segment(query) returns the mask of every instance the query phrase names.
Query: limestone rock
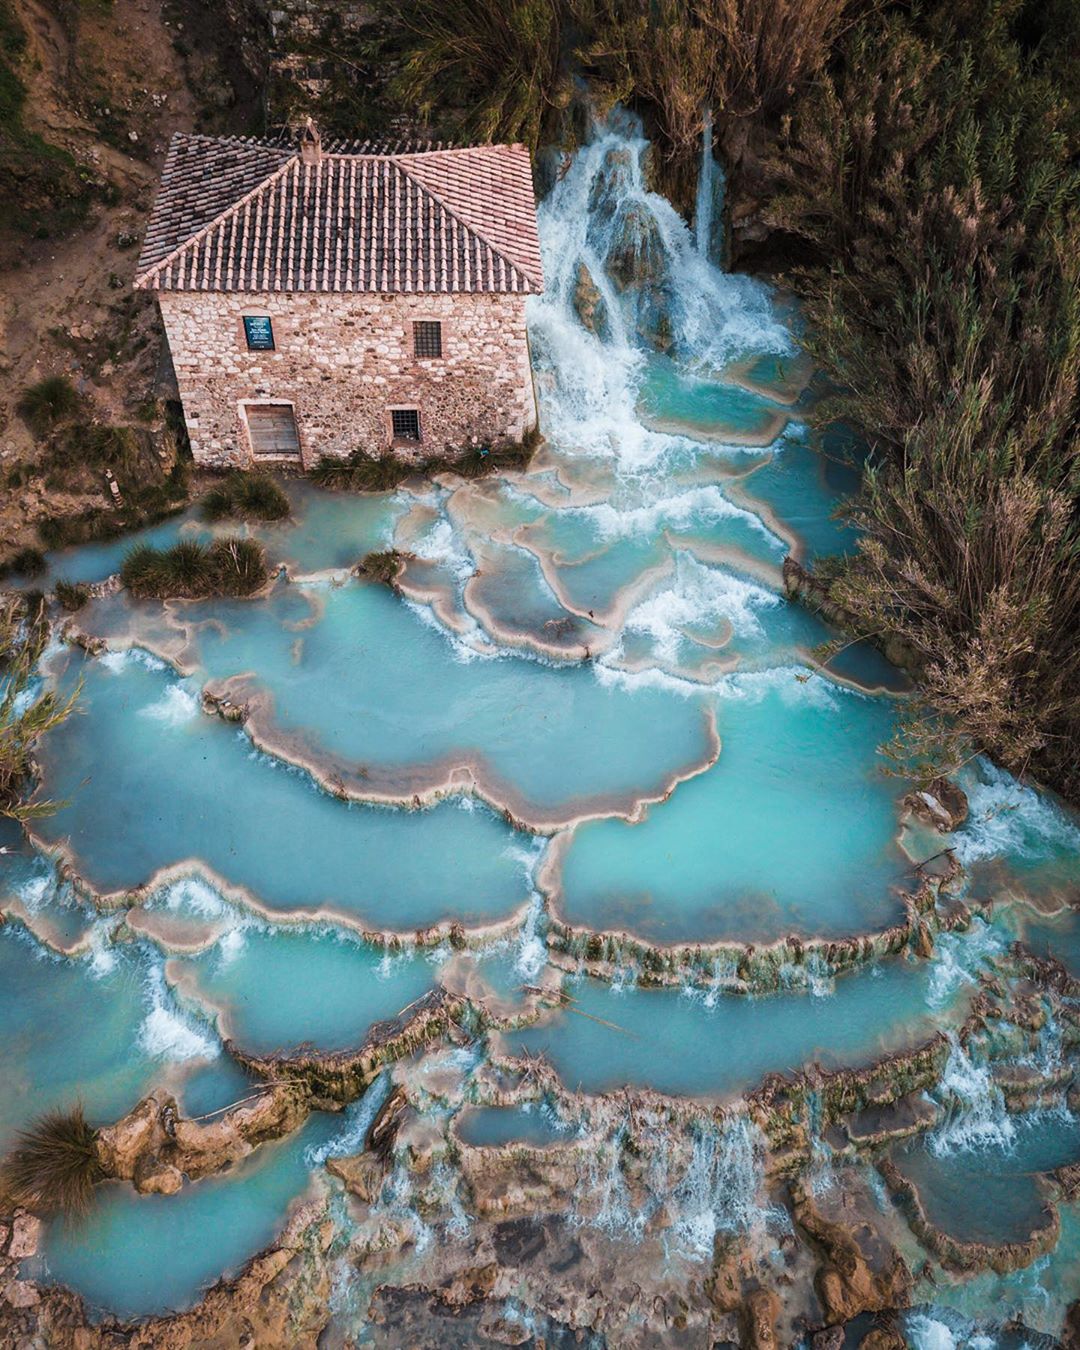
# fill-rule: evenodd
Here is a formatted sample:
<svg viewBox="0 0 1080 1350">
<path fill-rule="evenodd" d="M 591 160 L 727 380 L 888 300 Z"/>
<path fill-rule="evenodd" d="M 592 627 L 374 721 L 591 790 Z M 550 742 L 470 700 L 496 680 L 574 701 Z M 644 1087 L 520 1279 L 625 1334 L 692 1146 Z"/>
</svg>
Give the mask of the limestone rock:
<svg viewBox="0 0 1080 1350">
<path fill-rule="evenodd" d="M 859 1350 L 906 1350 L 906 1342 L 902 1334 L 894 1328 L 882 1327 L 875 1327 L 869 1331 L 860 1343 Z"/>
<path fill-rule="evenodd" d="M 740 1343 L 744 1350 L 771 1350 L 776 1344 L 776 1323 L 780 1310 L 780 1301 L 775 1292 L 767 1289 L 759 1289 L 749 1295 L 744 1302 L 740 1317 Z"/>
<path fill-rule="evenodd" d="M 917 819 L 943 833 L 951 833 L 963 824 L 968 814 L 968 801 L 965 793 L 958 785 L 944 777 L 936 777 L 926 788 L 909 793 L 905 799 L 905 805 Z"/>
<path fill-rule="evenodd" d="M 902 1305 L 911 1283 L 910 1271 L 896 1249 L 888 1248 L 873 1262 L 863 1251 L 855 1235 L 842 1223 L 832 1221 L 820 1213 L 809 1190 L 801 1189 L 793 1198 L 793 1212 L 797 1225 L 802 1228 L 822 1257 L 813 1282 L 828 1323 L 846 1323 L 862 1312 L 879 1312 Z"/>
<path fill-rule="evenodd" d="M 603 339 L 609 331 L 610 322 L 605 302 L 588 267 L 582 261 L 578 268 L 573 299 L 573 306 L 583 326 L 589 331 Z"/>
<path fill-rule="evenodd" d="M 44 1226 L 41 1220 L 27 1211 L 16 1210 L 13 1220 L 11 1237 L 7 1252 L 9 1259 L 18 1261 L 35 1255 L 38 1251 Z"/>
<path fill-rule="evenodd" d="M 934 937 L 928 925 L 920 921 L 916 926 L 914 941 L 915 952 L 920 958 L 928 959 L 933 955 L 934 947 Z"/>
<path fill-rule="evenodd" d="M 1052 1173 L 1054 1180 L 1060 1188 L 1063 1198 L 1069 1201 L 1080 1199 L 1080 1162 L 1063 1165 Z"/>
<path fill-rule="evenodd" d="M 332 1157 L 327 1160 L 326 1167 L 329 1172 L 343 1181 L 348 1190 L 366 1203 L 374 1202 L 381 1190 L 386 1174 L 386 1169 L 383 1163 L 371 1153 L 363 1153 L 358 1155 L 347 1157 Z"/>
<path fill-rule="evenodd" d="M 1071 1304 L 1066 1312 L 1061 1340 L 1065 1350 L 1080 1350 L 1080 1299 Z"/>
<path fill-rule="evenodd" d="M 139 1160 L 135 1168 L 132 1180 L 135 1189 L 142 1194 L 153 1194 L 174 1195 L 182 1188 L 183 1177 L 178 1168 L 152 1155 L 147 1155 Z"/>
<path fill-rule="evenodd" d="M 841 1350 L 845 1337 L 843 1327 L 834 1325 L 815 1333 L 811 1339 L 811 1350 Z"/>
<path fill-rule="evenodd" d="M 32 1307 L 40 1302 L 40 1294 L 36 1285 L 32 1281 L 12 1280 L 3 1288 L 3 1299 L 13 1307 L 18 1308 Z"/>
<path fill-rule="evenodd" d="M 163 1107 L 171 1102 L 175 1112 L 175 1102 L 172 1098 L 160 1099 L 155 1093 L 140 1101 L 129 1114 L 113 1125 L 100 1130 L 97 1135 L 96 1146 L 102 1168 L 107 1176 L 126 1179 L 131 1178 L 141 1157 L 165 1141 L 166 1135 L 159 1120 Z"/>
</svg>

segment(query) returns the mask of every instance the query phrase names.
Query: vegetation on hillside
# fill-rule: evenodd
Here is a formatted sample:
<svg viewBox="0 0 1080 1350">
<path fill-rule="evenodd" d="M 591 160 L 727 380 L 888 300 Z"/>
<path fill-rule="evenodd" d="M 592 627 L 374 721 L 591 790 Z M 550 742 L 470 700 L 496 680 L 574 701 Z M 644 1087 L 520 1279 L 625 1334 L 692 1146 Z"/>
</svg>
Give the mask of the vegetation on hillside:
<svg viewBox="0 0 1080 1350">
<path fill-rule="evenodd" d="M 393 588 L 396 584 L 409 555 L 396 549 L 369 552 L 356 567 L 357 574 Z"/>
<path fill-rule="evenodd" d="M 56 804 L 47 801 L 28 804 L 21 799 L 32 777 L 34 747 L 41 736 L 64 721 L 77 705 L 79 688 L 65 699 L 52 690 L 41 690 L 36 686 L 35 667 L 48 638 L 48 624 L 44 597 L 36 593 L 21 595 L 9 593 L 0 598 L 0 815 L 23 819 L 37 818 L 54 811 Z"/>
<path fill-rule="evenodd" d="M 0 0 L 0 206 L 4 228 L 44 238 L 71 227 L 85 217 L 94 186 L 91 177 L 80 169 L 72 156 L 27 128 L 24 119 L 27 91 L 18 71 L 27 47 L 26 35 L 13 10 L 10 0 Z"/>
<path fill-rule="evenodd" d="M 799 101 L 770 167 L 784 191 L 771 204 L 772 224 L 800 240 L 810 261 L 793 277 L 809 318 L 809 347 L 838 390 L 821 411 L 856 427 L 871 448 L 870 467 L 852 514 L 864 534 L 857 555 L 831 570 L 831 595 L 863 631 L 896 633 L 919 656 L 925 703 L 899 747 L 931 767 L 955 764 L 982 748 L 1015 773 L 1031 772 L 1075 797 L 1080 793 L 1080 328 L 1080 175 L 1077 168 L 1080 92 L 1065 53 L 1080 46 L 1080 10 L 1044 0 L 968 0 L 874 13 L 845 37 L 828 70 Z"/>
<path fill-rule="evenodd" d="M 37 521 L 37 533 L 46 548 L 59 548 L 117 536 L 129 530 L 156 522 L 181 509 L 188 497 L 186 434 L 175 412 L 168 409 L 162 427 L 156 431 L 144 422 L 131 425 L 108 424 L 94 417 L 89 402 L 66 377 L 55 374 L 23 390 L 16 411 L 35 435 L 36 447 L 34 459 L 15 465 L 6 475 L 5 487 L 18 488 L 33 479 L 41 479 L 48 491 L 87 497 L 103 502 L 75 514 L 60 514 Z M 1 565 L 9 570 L 26 571 L 14 556 Z M 109 475 L 117 484 L 120 498 L 112 498 Z M 151 420 L 157 416 L 158 403 L 151 401 Z"/>
<path fill-rule="evenodd" d="M 270 578 L 263 547 L 255 539 L 229 538 L 207 544 L 186 539 L 168 549 L 158 549 L 146 544 L 137 545 L 126 554 L 120 570 L 121 583 L 137 598 L 180 599 L 248 596 L 262 588 Z"/>
</svg>

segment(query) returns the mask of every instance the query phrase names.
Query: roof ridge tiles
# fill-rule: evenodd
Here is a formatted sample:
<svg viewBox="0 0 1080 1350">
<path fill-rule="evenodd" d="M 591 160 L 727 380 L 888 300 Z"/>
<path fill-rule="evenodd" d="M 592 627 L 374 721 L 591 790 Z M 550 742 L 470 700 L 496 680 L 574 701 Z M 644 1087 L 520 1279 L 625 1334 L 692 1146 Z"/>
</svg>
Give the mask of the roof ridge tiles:
<svg viewBox="0 0 1080 1350">
<path fill-rule="evenodd" d="M 544 288 L 530 166 L 525 146 L 455 146 L 434 142 L 393 142 L 396 151 L 371 153 L 372 142 L 324 143 L 318 166 L 303 164 L 301 155 L 280 142 L 179 132 L 173 137 L 134 284 L 141 289 L 257 291 L 432 292 L 477 291 L 527 293 Z"/>
</svg>

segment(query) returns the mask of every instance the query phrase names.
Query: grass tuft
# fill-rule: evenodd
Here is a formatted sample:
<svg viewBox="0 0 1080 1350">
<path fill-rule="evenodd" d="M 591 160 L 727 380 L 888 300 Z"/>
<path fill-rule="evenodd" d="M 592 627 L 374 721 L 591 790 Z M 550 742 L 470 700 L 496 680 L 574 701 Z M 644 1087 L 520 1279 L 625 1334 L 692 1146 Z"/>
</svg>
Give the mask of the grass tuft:
<svg viewBox="0 0 1080 1350">
<path fill-rule="evenodd" d="M 73 583 L 60 578 L 55 585 L 54 591 L 56 600 L 65 611 L 73 613 L 82 608 L 91 599 L 91 589 L 86 583 Z"/>
<path fill-rule="evenodd" d="M 443 473 L 452 473 L 468 479 L 475 479 L 499 472 L 526 469 L 542 438 L 538 430 L 532 429 L 521 441 L 498 445 L 479 444 L 468 447 L 465 451 L 433 455 L 418 461 L 406 461 L 391 453 L 377 457 L 360 448 L 344 459 L 324 457 L 310 474 L 317 485 L 330 489 L 375 492 L 392 491 L 409 477 L 420 475 L 430 477 Z"/>
<path fill-rule="evenodd" d="M 0 569 L 0 575 L 14 573 L 30 579 L 41 576 L 47 570 L 47 560 L 41 551 L 33 547 L 24 547 L 5 561 Z"/>
<path fill-rule="evenodd" d="M 391 491 L 409 476 L 419 472 L 419 465 L 403 462 L 392 455 L 374 456 L 363 450 L 356 450 L 343 459 L 324 456 L 312 471 L 311 478 L 319 486 L 330 489 L 375 492 Z"/>
<path fill-rule="evenodd" d="M 157 549 L 145 544 L 135 546 L 124 558 L 120 574 L 122 583 L 135 596 L 141 598 L 206 598 L 218 596 L 247 596 L 261 588 L 270 577 L 264 551 L 258 541 L 231 537 L 206 544 L 195 541 L 183 541 L 168 549 Z"/>
<path fill-rule="evenodd" d="M 19 1133 L 17 1143 L 0 1165 L 0 1190 L 14 1202 L 40 1214 L 58 1213 L 75 1218 L 84 1217 L 89 1210 L 95 1185 L 104 1177 L 95 1146 L 97 1131 L 86 1122 L 81 1103 L 66 1110 L 49 1111 Z"/>
<path fill-rule="evenodd" d="M 80 406 L 80 398 L 70 380 L 63 376 L 49 376 L 25 390 L 17 405 L 18 412 L 37 437 L 44 436 L 59 422 L 74 415 Z"/>
<path fill-rule="evenodd" d="M 357 574 L 394 588 L 408 555 L 396 549 L 368 553 L 358 565 L 356 569 Z"/>
<path fill-rule="evenodd" d="M 210 522 L 231 518 L 251 521 L 275 521 L 287 518 L 290 513 L 290 504 L 284 490 L 266 473 L 246 473 L 237 471 L 231 473 L 204 496 L 201 504 L 202 516 Z"/>
</svg>

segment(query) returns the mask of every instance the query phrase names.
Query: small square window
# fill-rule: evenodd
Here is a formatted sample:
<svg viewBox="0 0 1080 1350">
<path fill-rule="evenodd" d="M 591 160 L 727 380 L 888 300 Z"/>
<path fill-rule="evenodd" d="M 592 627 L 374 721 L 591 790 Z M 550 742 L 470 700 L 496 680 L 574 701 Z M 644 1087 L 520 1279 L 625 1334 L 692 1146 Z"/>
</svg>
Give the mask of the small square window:
<svg viewBox="0 0 1080 1350">
<path fill-rule="evenodd" d="M 419 321 L 413 323 L 414 343 L 414 353 L 416 357 L 421 359 L 442 358 L 441 322 L 435 321 Z"/>
<path fill-rule="evenodd" d="M 267 351 L 275 349 L 275 345 L 271 318 L 267 316 L 244 316 L 243 322 L 248 351 Z"/>
<path fill-rule="evenodd" d="M 393 439 L 420 442 L 420 424 L 419 413 L 417 409 L 394 409 L 391 413 Z"/>
</svg>

